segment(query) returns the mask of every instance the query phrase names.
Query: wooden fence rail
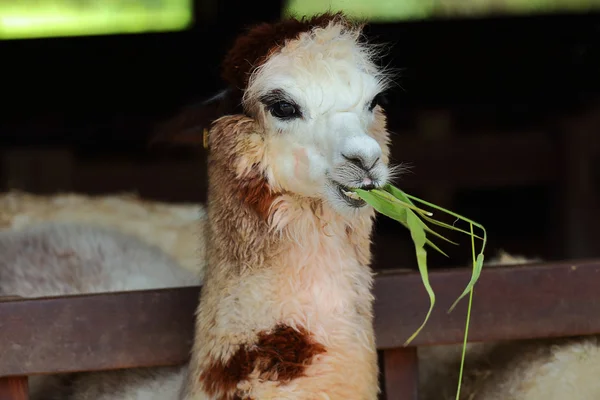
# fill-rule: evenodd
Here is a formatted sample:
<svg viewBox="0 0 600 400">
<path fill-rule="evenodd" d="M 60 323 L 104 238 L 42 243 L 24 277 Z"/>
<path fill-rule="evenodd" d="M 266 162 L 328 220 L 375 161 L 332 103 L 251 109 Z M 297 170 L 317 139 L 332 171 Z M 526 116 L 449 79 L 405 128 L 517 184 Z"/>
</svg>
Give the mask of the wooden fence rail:
<svg viewBox="0 0 600 400">
<path fill-rule="evenodd" d="M 200 287 L 184 288 L 31 299 L 11 299 L 0 303 L 0 400 L 27 400 L 27 376 L 41 374 L 106 370 L 140 367 L 176 365 L 187 361 L 193 337 L 194 315 Z M 470 341 L 491 341 L 600 334 L 600 296 L 597 289 L 600 278 L 600 260 L 580 260 L 565 262 L 484 269 L 476 288 L 469 337 Z M 418 274 L 411 272 L 386 272 L 378 274 L 375 285 L 375 325 L 378 347 L 383 355 L 384 394 L 388 400 L 412 400 L 417 399 L 416 346 L 461 343 L 463 339 L 467 298 L 449 315 L 447 310 L 469 281 L 471 270 L 465 268 L 432 273 L 430 279 L 437 296 L 437 304 L 426 327 L 408 348 L 402 344 L 420 326 L 428 307 L 428 299 Z"/>
</svg>

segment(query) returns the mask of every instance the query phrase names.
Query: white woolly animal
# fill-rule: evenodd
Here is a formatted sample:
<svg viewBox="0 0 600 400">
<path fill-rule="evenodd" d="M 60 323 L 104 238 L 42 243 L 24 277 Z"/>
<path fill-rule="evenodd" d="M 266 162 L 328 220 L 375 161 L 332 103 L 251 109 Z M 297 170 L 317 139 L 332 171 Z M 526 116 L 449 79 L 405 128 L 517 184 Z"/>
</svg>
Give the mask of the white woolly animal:
<svg viewBox="0 0 600 400">
<path fill-rule="evenodd" d="M 160 287 L 164 288 L 197 285 L 200 279 L 192 272 L 184 269 L 170 257 L 156 247 L 146 243 L 132 236 L 107 228 L 90 226 L 81 224 L 55 223 L 43 223 L 19 230 L 0 232 L 0 295 L 29 297 L 52 296 L 132 290 L 141 290 Z"/>
<path fill-rule="evenodd" d="M 182 266 L 192 271 L 202 272 L 206 257 L 204 253 L 204 229 L 206 222 L 206 212 L 203 204 L 176 204 L 144 199 L 135 194 L 128 193 L 97 195 L 87 195 L 80 193 L 57 193 L 45 195 L 13 191 L 0 193 L 0 230 L 17 230 L 44 222 L 65 222 L 108 227 L 142 239 L 146 242 L 156 246 L 171 256 Z"/>
<path fill-rule="evenodd" d="M 58 223 L 43 223 L 18 230 L 0 232 L 0 296 L 19 296 L 29 298 L 52 296 L 190 286 L 200 285 L 200 276 L 187 270 L 157 247 L 146 243 L 135 237 L 107 228 L 80 224 Z M 181 375 L 178 368 L 161 368 L 150 371 L 130 371 L 55 377 L 31 377 L 30 382 L 31 400 L 131 399 L 164 399 L 175 398 L 175 394 L 181 384 Z M 160 380 L 155 379 L 158 373 Z"/>
<path fill-rule="evenodd" d="M 600 381 L 597 376 L 600 371 L 600 348 L 597 337 L 549 339 L 468 344 L 465 371 L 460 400 L 600 400 Z M 454 400 L 460 364 L 462 345 L 424 347 L 418 350 L 419 358 L 420 400 Z M 504 265 L 513 265 L 516 269 L 521 265 L 538 262 L 542 260 L 511 256 L 502 251 L 497 259 L 485 264 L 489 267 Z"/>
</svg>

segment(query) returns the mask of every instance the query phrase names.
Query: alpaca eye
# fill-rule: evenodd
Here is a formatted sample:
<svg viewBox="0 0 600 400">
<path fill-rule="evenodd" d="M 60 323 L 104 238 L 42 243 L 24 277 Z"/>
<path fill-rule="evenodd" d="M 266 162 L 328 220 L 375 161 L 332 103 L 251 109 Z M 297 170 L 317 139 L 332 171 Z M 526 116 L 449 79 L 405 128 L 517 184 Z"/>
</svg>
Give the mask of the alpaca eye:
<svg viewBox="0 0 600 400">
<path fill-rule="evenodd" d="M 291 103 L 283 101 L 280 101 L 273 104 L 269 107 L 271 113 L 274 117 L 285 120 L 299 117 L 299 112 L 297 106 Z"/>
<path fill-rule="evenodd" d="M 369 111 L 373 111 L 376 106 L 379 105 L 383 106 L 386 105 L 387 101 L 386 96 L 382 93 L 378 93 L 373 99 L 369 105 Z"/>
</svg>

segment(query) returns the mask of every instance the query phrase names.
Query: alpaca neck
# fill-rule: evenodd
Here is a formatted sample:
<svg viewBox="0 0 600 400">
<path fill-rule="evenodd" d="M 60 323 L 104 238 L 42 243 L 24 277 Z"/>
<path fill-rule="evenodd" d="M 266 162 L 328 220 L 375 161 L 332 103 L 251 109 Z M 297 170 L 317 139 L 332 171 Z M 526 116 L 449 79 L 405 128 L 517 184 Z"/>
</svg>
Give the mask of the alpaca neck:
<svg viewBox="0 0 600 400">
<path fill-rule="evenodd" d="M 185 400 L 252 398 L 309 399 L 318 398 L 375 400 L 378 389 L 378 371 L 372 317 L 371 272 L 369 268 L 369 236 L 371 225 L 371 217 L 355 218 L 350 225 L 338 217 L 318 218 L 314 215 L 291 220 L 288 231 L 276 232 L 249 210 L 242 207 L 227 210 L 222 202 L 213 202 L 215 206 L 210 212 L 212 235 L 209 250 L 209 263 L 196 323 L 196 336 Z M 291 393 L 288 384 L 296 387 Z"/>
<path fill-rule="evenodd" d="M 278 276 L 285 277 L 281 284 L 284 289 L 281 294 L 282 303 L 290 306 L 281 310 L 281 318 L 291 318 L 290 323 L 299 323 L 305 326 L 315 326 L 322 331 L 322 340 L 332 341 L 335 337 L 333 331 L 355 319 L 357 310 L 364 315 L 369 315 L 372 298 L 370 292 L 372 280 L 369 264 L 370 259 L 369 238 L 367 233 L 352 227 L 341 221 L 331 221 L 325 227 L 315 227 L 312 233 L 307 233 L 303 239 L 288 242 L 287 249 L 276 258 L 273 267 L 280 272 Z"/>
<path fill-rule="evenodd" d="M 276 319 L 295 325 L 305 325 L 318 324 L 324 328 L 345 318 L 354 318 L 355 309 L 370 310 L 372 297 L 370 293 L 372 278 L 370 268 L 370 233 L 373 217 L 366 212 L 352 219 L 344 219 L 330 210 L 291 203 L 280 207 L 272 217 L 271 222 L 276 224 L 278 219 L 287 221 L 283 229 L 274 230 L 252 210 L 244 207 L 225 208 L 222 202 L 216 203 L 221 209 L 209 210 L 209 215 L 218 219 L 220 223 L 214 224 L 210 245 L 212 257 L 209 261 L 212 266 L 223 265 L 216 269 L 221 280 L 225 279 L 222 274 L 226 268 L 227 274 L 235 283 L 240 300 L 247 296 L 262 300 L 241 305 L 250 314 L 238 313 L 243 319 L 265 307 L 264 311 L 271 317 L 258 325 L 268 325 Z M 205 282 L 207 286 L 212 284 L 210 278 Z M 256 326 L 260 330 L 266 326 Z M 227 222 L 222 218 L 228 216 Z"/>
</svg>

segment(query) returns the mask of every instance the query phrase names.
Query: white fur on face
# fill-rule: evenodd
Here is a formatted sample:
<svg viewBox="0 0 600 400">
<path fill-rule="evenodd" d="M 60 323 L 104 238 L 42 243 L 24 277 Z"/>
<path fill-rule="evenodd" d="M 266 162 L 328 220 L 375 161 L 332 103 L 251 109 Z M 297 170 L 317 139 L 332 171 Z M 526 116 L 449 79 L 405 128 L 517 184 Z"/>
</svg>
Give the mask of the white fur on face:
<svg viewBox="0 0 600 400">
<path fill-rule="evenodd" d="M 372 49 L 358 43 L 359 31 L 348 31 L 340 25 L 333 23 L 326 27 L 304 33 L 297 39 L 289 42 L 278 52 L 273 55 L 253 74 L 244 98 L 245 107 L 255 113 L 264 129 L 265 141 L 264 161 L 267 178 L 272 187 L 302 196 L 325 199 L 335 210 L 344 213 L 364 206 L 364 202 L 355 200 L 342 193 L 350 188 L 379 187 L 386 183 L 389 173 L 383 159 L 381 145 L 368 132 L 375 119 L 373 107 L 374 99 L 386 88 L 387 80 L 385 74 L 378 70 L 372 61 Z M 291 109 L 295 111 L 288 118 L 284 114 Z"/>
</svg>

